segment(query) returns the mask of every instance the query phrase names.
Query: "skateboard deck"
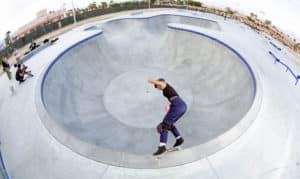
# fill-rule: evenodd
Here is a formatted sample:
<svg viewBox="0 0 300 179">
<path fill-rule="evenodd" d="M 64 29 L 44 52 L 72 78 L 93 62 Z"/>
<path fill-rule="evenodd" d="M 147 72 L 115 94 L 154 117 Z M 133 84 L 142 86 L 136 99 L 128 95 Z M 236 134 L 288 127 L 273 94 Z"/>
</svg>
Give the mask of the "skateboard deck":
<svg viewBox="0 0 300 179">
<path fill-rule="evenodd" d="M 167 149 L 167 151 L 155 157 L 158 159 L 160 159 L 167 155 L 172 154 L 170 153 L 178 152 L 183 150 L 179 145 L 178 147 L 174 147 Z"/>
</svg>

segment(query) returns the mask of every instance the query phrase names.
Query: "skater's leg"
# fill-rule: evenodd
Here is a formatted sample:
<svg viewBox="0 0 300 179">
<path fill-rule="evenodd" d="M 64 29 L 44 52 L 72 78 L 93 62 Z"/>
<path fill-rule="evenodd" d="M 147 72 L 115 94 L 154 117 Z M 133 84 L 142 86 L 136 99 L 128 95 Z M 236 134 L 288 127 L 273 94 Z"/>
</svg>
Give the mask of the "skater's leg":
<svg viewBox="0 0 300 179">
<path fill-rule="evenodd" d="M 167 114 L 165 116 L 163 120 L 163 122 L 171 126 L 172 125 L 176 123 L 185 113 L 187 109 L 187 107 L 185 103 L 179 98 L 177 99 L 175 99 L 177 104 L 175 105 L 177 106 L 172 106 L 171 104 L 171 107 Z"/>
<path fill-rule="evenodd" d="M 180 137 L 180 133 L 176 127 L 177 126 L 173 125 L 171 131 L 175 138 L 178 139 L 176 138 Z"/>
<path fill-rule="evenodd" d="M 35 76 L 30 72 L 32 71 L 27 71 L 26 74 L 31 77 Z"/>
<path fill-rule="evenodd" d="M 11 72 L 7 69 L 5 68 L 4 70 L 7 75 L 8 79 L 11 80 L 12 78 Z"/>
<path fill-rule="evenodd" d="M 168 130 L 163 130 L 160 134 L 160 147 L 162 145 L 166 145 L 168 138 Z"/>
<path fill-rule="evenodd" d="M 176 139 L 176 141 L 174 145 L 172 146 L 175 147 L 176 147 L 182 144 L 183 144 L 184 140 L 181 136 L 178 130 L 175 126 L 176 125 L 173 125 L 171 131 Z"/>
<path fill-rule="evenodd" d="M 184 112 L 181 112 L 178 108 L 174 108 L 170 110 L 166 115 L 163 121 L 164 126 L 166 130 L 170 130 L 175 137 L 176 139 L 177 140 L 181 138 L 180 133 L 177 128 L 176 128 L 174 124 L 178 121 L 177 120 L 183 116 Z M 178 142 L 177 143 L 178 145 Z M 175 147 L 175 144 L 174 145 Z"/>
<path fill-rule="evenodd" d="M 167 151 L 166 146 L 168 136 L 168 132 L 164 127 L 160 133 L 160 143 L 158 148 L 156 152 L 153 153 L 153 155 L 159 155 Z"/>
<path fill-rule="evenodd" d="M 12 80 L 12 75 L 10 71 L 9 70 L 8 75 L 9 80 Z"/>
<path fill-rule="evenodd" d="M 30 72 L 28 75 L 31 77 L 35 76 Z"/>
</svg>

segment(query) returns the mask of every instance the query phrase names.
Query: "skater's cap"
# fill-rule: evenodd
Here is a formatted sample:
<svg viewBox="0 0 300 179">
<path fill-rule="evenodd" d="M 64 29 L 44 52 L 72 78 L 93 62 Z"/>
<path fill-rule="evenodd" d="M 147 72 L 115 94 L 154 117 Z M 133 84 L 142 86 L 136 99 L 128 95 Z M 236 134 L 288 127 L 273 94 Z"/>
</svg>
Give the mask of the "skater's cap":
<svg viewBox="0 0 300 179">
<path fill-rule="evenodd" d="M 165 82 L 165 79 L 162 78 L 158 78 L 157 81 Z M 155 84 L 154 83 L 154 87 L 157 88 L 157 85 Z"/>
</svg>

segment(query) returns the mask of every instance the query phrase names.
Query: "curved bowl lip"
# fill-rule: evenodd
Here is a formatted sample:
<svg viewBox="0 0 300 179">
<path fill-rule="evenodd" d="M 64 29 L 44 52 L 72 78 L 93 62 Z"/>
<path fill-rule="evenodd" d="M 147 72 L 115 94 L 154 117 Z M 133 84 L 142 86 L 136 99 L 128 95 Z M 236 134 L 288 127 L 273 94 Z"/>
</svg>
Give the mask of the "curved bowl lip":
<svg viewBox="0 0 300 179">
<path fill-rule="evenodd" d="M 260 81 L 257 77 L 247 61 L 233 48 L 219 39 L 200 32 L 182 28 L 176 28 L 169 26 L 168 27 L 172 29 L 185 31 L 189 33 L 193 33 L 212 40 L 222 45 L 234 53 L 246 66 L 252 78 L 254 90 L 253 100 L 251 106 L 248 111 L 244 116 L 237 124 L 227 131 L 219 136 L 203 144 L 185 149 L 180 152 L 174 152 L 177 154 L 170 153 L 170 155 L 164 155 L 163 159 L 159 159 L 151 155 L 139 155 L 128 153 L 109 150 L 81 140 L 75 137 L 64 129 L 53 120 L 47 111 L 46 105 L 44 101 L 44 87 L 45 81 L 52 67 L 69 51 L 81 44 L 102 34 L 102 31 L 97 31 L 95 34 L 81 40 L 67 48 L 57 56 L 43 72 L 40 76 L 36 88 L 35 101 L 38 113 L 41 120 L 47 130 L 58 142 L 67 147 L 74 152 L 92 160 L 109 165 L 127 168 L 152 169 L 172 167 L 182 165 L 200 160 L 214 154 L 230 145 L 240 137 L 251 125 L 255 119 L 260 109 L 262 98 L 262 89 L 257 87 Z M 123 18 L 123 19 L 145 19 L 160 16 L 158 15 L 139 18 Z M 168 15 L 172 16 L 174 14 L 161 14 L 164 15 Z M 116 20 L 123 20 L 120 17 Z M 177 14 L 174 16 L 182 16 Z M 105 22 L 108 23 L 115 20 Z"/>
</svg>

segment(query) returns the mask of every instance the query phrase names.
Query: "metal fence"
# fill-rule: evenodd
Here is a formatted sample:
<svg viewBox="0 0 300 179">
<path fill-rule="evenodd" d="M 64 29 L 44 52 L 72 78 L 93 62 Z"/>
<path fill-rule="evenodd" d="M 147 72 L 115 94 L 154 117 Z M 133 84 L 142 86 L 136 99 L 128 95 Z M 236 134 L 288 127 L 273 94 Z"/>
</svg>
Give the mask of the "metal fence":
<svg viewBox="0 0 300 179">
<path fill-rule="evenodd" d="M 61 23 L 61 27 L 63 27 L 74 23 L 74 20 L 72 15 L 61 20 L 44 26 L 19 39 L 4 49 L 0 52 L 0 57 L 4 57 L 5 56 L 7 57 L 13 53 L 14 48 L 20 48 L 24 46 L 34 40 L 42 36 L 55 30 L 59 29 L 59 23 Z M 94 17 L 117 12 L 130 10 L 139 9 L 144 9 L 149 8 L 149 4 L 146 2 L 126 2 L 128 3 L 124 3 L 116 4 L 112 7 L 104 9 L 99 9 L 91 11 L 76 15 L 76 20 L 79 21 Z M 174 7 L 175 6 L 161 5 L 153 5 L 152 3 L 151 7 L 154 8 Z M 179 8 L 181 7 L 177 7 L 175 8 Z"/>
<path fill-rule="evenodd" d="M 273 53 L 270 51 L 269 50 L 269 54 L 274 58 L 274 64 L 278 64 L 277 63 L 281 65 L 286 69 L 285 72 L 290 72 L 290 73 L 295 80 L 295 85 L 297 85 L 300 79 L 300 75 L 298 75 L 293 71 L 291 67 L 290 67 L 281 60 Z"/>
</svg>

